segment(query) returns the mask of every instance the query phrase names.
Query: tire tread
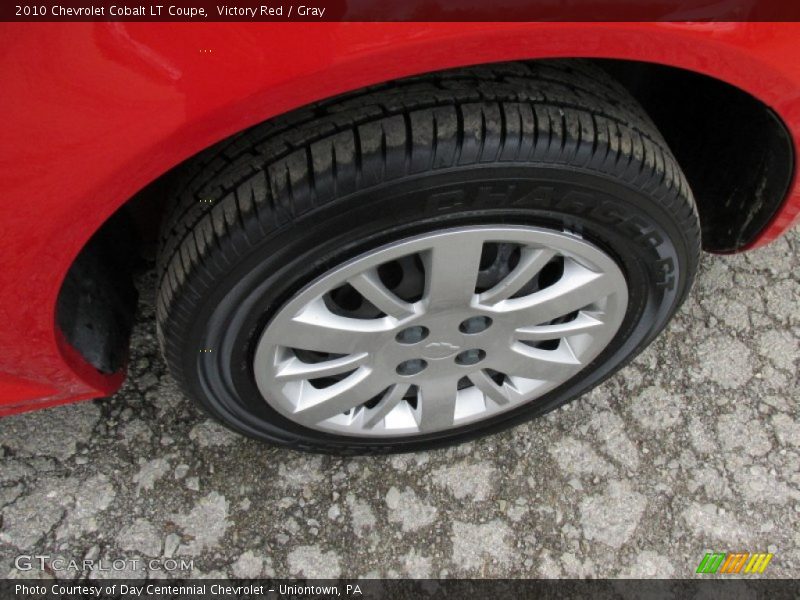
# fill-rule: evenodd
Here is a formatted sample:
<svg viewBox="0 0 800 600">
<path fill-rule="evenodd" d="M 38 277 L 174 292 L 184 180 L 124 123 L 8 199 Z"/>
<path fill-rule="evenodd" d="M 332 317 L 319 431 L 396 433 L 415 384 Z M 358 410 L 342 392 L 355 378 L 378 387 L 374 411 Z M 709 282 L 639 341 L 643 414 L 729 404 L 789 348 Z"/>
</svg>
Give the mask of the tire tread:
<svg viewBox="0 0 800 600">
<path fill-rule="evenodd" d="M 158 289 L 156 307 L 158 340 L 177 382 L 186 385 L 179 367 L 184 336 L 194 307 L 214 283 L 213 271 L 230 268 L 257 240 L 289 226 L 299 217 L 351 192 L 415 173 L 477 163 L 514 161 L 564 164 L 612 176 L 648 193 L 676 219 L 697 257 L 700 251 L 699 219 L 689 186 L 660 133 L 630 94 L 600 68 L 586 61 L 542 61 L 476 67 L 420 76 L 366 88 L 358 92 L 320 102 L 260 124 L 198 155 L 182 170 L 177 193 L 164 213 L 157 264 Z"/>
</svg>

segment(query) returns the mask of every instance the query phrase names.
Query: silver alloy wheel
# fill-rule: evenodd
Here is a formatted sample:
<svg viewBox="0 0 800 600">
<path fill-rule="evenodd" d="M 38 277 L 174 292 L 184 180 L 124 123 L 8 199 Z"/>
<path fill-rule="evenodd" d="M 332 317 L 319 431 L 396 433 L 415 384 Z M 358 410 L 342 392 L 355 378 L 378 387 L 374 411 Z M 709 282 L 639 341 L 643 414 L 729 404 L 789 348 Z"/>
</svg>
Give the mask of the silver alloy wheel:
<svg viewBox="0 0 800 600">
<path fill-rule="evenodd" d="M 610 343 L 624 319 L 628 298 L 626 279 L 614 260 L 598 247 L 569 232 L 518 226 L 476 226 L 441 230 L 382 246 L 330 270 L 297 293 L 273 317 L 258 340 L 253 367 L 257 385 L 266 402 L 286 418 L 307 428 L 356 437 L 409 436 L 446 430 L 483 420 L 533 400 L 570 379 L 595 358 Z"/>
</svg>

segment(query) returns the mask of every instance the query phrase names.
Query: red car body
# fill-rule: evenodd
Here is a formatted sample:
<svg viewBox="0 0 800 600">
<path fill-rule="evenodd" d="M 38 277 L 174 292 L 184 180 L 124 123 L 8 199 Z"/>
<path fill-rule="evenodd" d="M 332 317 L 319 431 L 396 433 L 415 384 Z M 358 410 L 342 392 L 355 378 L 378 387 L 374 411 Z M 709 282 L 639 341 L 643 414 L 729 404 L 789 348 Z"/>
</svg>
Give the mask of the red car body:
<svg viewBox="0 0 800 600">
<path fill-rule="evenodd" d="M 0 113 L 4 118 L 0 157 L 0 258 L 0 415 L 108 395 L 120 387 L 125 369 L 106 376 L 91 366 L 68 344 L 56 325 L 56 299 L 69 267 L 95 231 L 139 190 L 190 156 L 243 129 L 306 104 L 375 83 L 424 72 L 499 61 L 561 57 L 624 59 L 669 65 L 708 75 L 742 89 L 771 108 L 781 118 L 796 146 L 800 140 L 800 23 L 271 23 L 231 24 L 87 22 L 0 25 Z M 800 191 L 794 181 L 780 208 L 750 247 L 768 243 L 793 225 L 800 215 Z"/>
</svg>

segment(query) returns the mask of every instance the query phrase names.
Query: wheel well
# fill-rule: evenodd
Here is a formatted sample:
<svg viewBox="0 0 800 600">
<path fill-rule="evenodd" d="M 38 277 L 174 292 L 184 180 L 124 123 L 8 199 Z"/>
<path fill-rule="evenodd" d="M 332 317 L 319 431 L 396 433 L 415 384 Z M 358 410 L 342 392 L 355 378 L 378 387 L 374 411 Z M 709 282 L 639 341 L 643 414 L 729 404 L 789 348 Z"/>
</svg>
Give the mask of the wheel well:
<svg viewBox="0 0 800 600">
<path fill-rule="evenodd" d="M 749 94 L 720 80 L 686 70 L 652 64 L 626 61 L 599 61 L 605 69 L 623 83 L 651 117 L 669 145 L 692 188 L 700 216 L 704 249 L 713 252 L 734 252 L 747 247 L 770 221 L 782 204 L 792 179 L 794 162 L 792 138 L 779 117 L 765 104 Z"/>
<path fill-rule="evenodd" d="M 592 60 L 618 79 L 642 105 L 663 135 L 688 179 L 698 206 L 705 250 L 716 252 L 733 252 L 747 247 L 769 222 L 783 202 L 793 174 L 793 147 L 789 133 L 777 115 L 766 105 L 746 92 L 714 78 L 681 69 L 648 63 L 616 60 Z M 92 364 L 103 372 L 115 369 L 120 363 L 119 348 L 126 345 L 129 320 L 131 269 L 107 263 L 109 255 L 97 240 L 126 238 L 136 241 L 134 253 L 152 260 L 155 256 L 159 229 L 166 198 L 171 194 L 186 171 L 197 160 L 207 160 L 233 138 L 228 138 L 190 158 L 157 179 L 130 199 L 95 235 L 82 251 L 67 276 L 59 296 L 56 319 L 67 339 Z M 78 325 L 87 318 L 102 320 L 90 335 Z M 90 286 L 76 280 L 87 275 L 85 265 L 98 264 Z M 118 289 L 103 300 L 98 287 L 113 285 Z M 98 310 L 98 302 L 109 305 L 107 310 Z M 92 306 L 92 312 L 83 311 L 79 306 Z"/>
<path fill-rule="evenodd" d="M 713 252 L 733 252 L 747 247 L 771 219 L 783 202 L 793 174 L 793 147 L 790 135 L 778 116 L 764 103 L 740 89 L 714 78 L 682 69 L 649 63 L 618 60 L 593 60 L 621 82 L 643 106 L 665 138 L 684 172 L 693 191 L 700 215 L 704 249 Z M 129 201 L 128 205 L 145 241 L 156 241 L 164 190 L 169 190 L 170 183 L 181 170 L 180 165 L 148 186 Z M 196 155 L 183 164 L 196 160 Z"/>
<path fill-rule="evenodd" d="M 782 204 L 792 179 L 794 168 L 794 150 L 790 134 L 778 116 L 765 104 L 745 91 L 715 78 L 679 68 L 636 61 L 590 59 L 618 79 L 642 105 L 664 137 L 689 181 L 697 203 L 701 221 L 704 249 L 711 252 L 733 252 L 746 248 L 770 221 Z M 203 156 L 208 157 L 219 147 L 228 143 L 229 138 L 189 159 L 152 183 L 130 200 L 127 206 L 150 253 L 156 240 L 164 197 L 183 167 Z"/>
</svg>

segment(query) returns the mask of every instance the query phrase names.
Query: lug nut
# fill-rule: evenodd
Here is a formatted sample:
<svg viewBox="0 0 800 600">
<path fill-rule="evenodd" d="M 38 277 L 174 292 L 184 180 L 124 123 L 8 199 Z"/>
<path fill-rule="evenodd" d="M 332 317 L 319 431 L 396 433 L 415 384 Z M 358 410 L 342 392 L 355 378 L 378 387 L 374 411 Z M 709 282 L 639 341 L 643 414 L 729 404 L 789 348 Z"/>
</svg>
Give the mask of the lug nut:
<svg viewBox="0 0 800 600">
<path fill-rule="evenodd" d="M 429 334 L 428 328 L 421 326 L 411 326 L 399 332 L 396 336 L 396 341 L 403 344 L 415 344 L 425 339 Z"/>
<path fill-rule="evenodd" d="M 427 366 L 427 362 L 422 359 L 412 359 L 401 362 L 397 367 L 396 371 L 399 375 L 410 376 L 415 375 L 424 370 Z"/>
<path fill-rule="evenodd" d="M 466 319 L 460 323 L 459 329 L 462 333 L 471 334 L 479 333 L 487 329 L 492 323 L 492 319 L 487 316 L 477 316 Z"/>
<path fill-rule="evenodd" d="M 455 362 L 460 365 L 471 365 L 476 364 L 481 361 L 486 357 L 486 352 L 481 349 L 471 349 L 459 353 L 455 358 Z"/>
</svg>

